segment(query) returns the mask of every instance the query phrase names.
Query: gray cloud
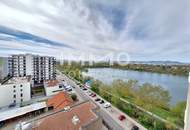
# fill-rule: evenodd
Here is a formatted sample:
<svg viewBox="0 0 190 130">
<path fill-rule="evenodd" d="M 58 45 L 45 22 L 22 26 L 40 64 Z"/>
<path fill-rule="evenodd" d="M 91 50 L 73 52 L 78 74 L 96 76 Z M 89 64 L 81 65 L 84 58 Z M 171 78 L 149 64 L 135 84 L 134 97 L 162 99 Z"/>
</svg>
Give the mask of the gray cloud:
<svg viewBox="0 0 190 130">
<path fill-rule="evenodd" d="M 44 45 L 39 46 L 34 49 L 32 42 L 36 41 L 24 41 L 20 43 L 20 41 L 10 41 L 9 45 L 5 40 L 0 40 L 0 50 L 4 47 L 9 48 L 14 50 L 14 46 L 18 46 L 23 49 L 32 49 L 36 50 L 36 53 L 46 53 L 47 51 L 52 55 L 59 56 L 62 52 L 67 57 L 73 54 L 79 56 L 82 52 L 86 55 L 93 54 L 97 57 L 100 57 L 110 53 L 116 54 L 120 52 L 127 52 L 131 56 L 132 60 L 142 60 L 140 59 L 149 60 L 174 60 L 189 61 L 190 43 L 190 4 L 189 0 L 160 0 L 156 1 L 148 0 L 140 0 L 142 1 L 134 0 L 116 0 L 112 1 L 108 0 L 57 0 L 20 0 L 16 1 L 8 0 L 1 0 L 0 5 L 1 10 L 0 15 L 0 25 L 26 32 L 71 46 L 76 49 L 71 50 L 63 47 L 57 48 L 55 46 L 51 45 L 47 47 Z M 5 55 L 6 52 L 2 50 L 1 54 Z"/>
</svg>

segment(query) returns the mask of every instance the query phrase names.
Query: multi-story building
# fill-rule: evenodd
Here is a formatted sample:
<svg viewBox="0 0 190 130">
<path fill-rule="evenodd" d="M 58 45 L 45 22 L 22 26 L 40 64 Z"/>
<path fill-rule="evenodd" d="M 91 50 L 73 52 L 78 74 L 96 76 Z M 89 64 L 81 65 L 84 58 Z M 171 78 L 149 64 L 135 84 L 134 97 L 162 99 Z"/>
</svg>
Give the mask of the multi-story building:
<svg viewBox="0 0 190 130">
<path fill-rule="evenodd" d="M 8 58 L 6 57 L 0 57 L 0 79 L 1 79 L 5 78 L 8 74 Z"/>
<path fill-rule="evenodd" d="M 34 83 L 42 83 L 46 80 L 56 79 L 56 72 L 55 65 L 56 61 L 54 57 L 43 56 L 27 54 L 21 54 L 19 55 L 13 55 L 10 57 L 9 57 L 8 61 L 9 75 L 15 77 L 20 77 L 31 76 Z"/>
<path fill-rule="evenodd" d="M 31 82 L 30 77 L 16 77 L 12 78 L 2 84 L 0 84 L 0 99 L 3 99 L 1 100 L 0 101 L 0 107 L 7 106 L 12 104 L 16 104 L 27 101 L 31 100 Z"/>
<path fill-rule="evenodd" d="M 188 82 L 189 86 L 188 91 L 187 102 L 185 114 L 185 121 L 184 119 L 185 125 L 184 130 L 190 130 L 190 72 L 189 74 Z"/>
</svg>

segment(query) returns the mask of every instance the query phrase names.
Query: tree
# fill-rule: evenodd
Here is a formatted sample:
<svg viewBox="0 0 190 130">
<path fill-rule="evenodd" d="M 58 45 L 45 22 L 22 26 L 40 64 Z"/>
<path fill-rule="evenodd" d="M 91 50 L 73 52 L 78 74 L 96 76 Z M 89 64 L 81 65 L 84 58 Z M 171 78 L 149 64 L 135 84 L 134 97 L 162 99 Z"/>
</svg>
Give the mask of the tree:
<svg viewBox="0 0 190 130">
<path fill-rule="evenodd" d="M 184 119 L 184 115 L 186 107 L 186 102 L 184 101 L 177 103 L 176 106 L 173 107 L 171 111 L 177 116 L 183 119 Z"/>
<path fill-rule="evenodd" d="M 77 101 L 77 95 L 76 94 L 72 94 L 71 97 L 73 101 Z"/>
</svg>

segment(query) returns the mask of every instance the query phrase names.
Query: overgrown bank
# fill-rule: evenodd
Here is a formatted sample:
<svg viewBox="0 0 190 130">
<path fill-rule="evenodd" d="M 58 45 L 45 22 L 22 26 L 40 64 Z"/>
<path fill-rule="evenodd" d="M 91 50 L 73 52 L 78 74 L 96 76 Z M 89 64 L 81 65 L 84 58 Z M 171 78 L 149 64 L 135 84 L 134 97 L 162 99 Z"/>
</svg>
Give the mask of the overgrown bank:
<svg viewBox="0 0 190 130">
<path fill-rule="evenodd" d="M 106 85 L 99 81 L 94 81 L 91 89 L 107 100 L 109 101 L 117 107 L 128 115 L 136 120 L 142 124 L 147 128 L 151 130 L 172 130 L 179 129 L 175 127 L 178 126 L 183 127 L 184 123 L 183 124 L 185 106 L 185 102 L 182 102 L 178 104 L 174 107 L 169 106 L 170 97 L 169 92 L 158 86 L 154 86 L 150 84 L 145 84 L 139 87 L 137 87 L 139 82 L 131 80 L 127 82 L 122 81 L 120 80 L 116 80 L 118 81 L 114 81 L 111 85 Z M 146 113 L 148 113 L 148 111 L 154 113 L 167 121 L 168 122 L 165 122 L 152 116 Z M 143 110 L 139 108 L 138 106 L 139 106 L 144 109 Z M 145 110 L 147 110 L 147 112 L 144 111 Z"/>
</svg>

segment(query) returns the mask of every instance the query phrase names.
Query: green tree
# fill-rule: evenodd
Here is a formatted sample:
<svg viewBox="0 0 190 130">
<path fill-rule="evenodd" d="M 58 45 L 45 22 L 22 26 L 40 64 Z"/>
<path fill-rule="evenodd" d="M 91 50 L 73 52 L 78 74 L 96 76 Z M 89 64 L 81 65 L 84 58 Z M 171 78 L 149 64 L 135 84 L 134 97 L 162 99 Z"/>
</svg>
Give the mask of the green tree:
<svg viewBox="0 0 190 130">
<path fill-rule="evenodd" d="M 172 112 L 177 116 L 181 118 L 184 118 L 184 115 L 186 107 L 186 102 L 184 101 L 177 103 L 176 106 L 175 105 L 172 109 Z"/>
</svg>

